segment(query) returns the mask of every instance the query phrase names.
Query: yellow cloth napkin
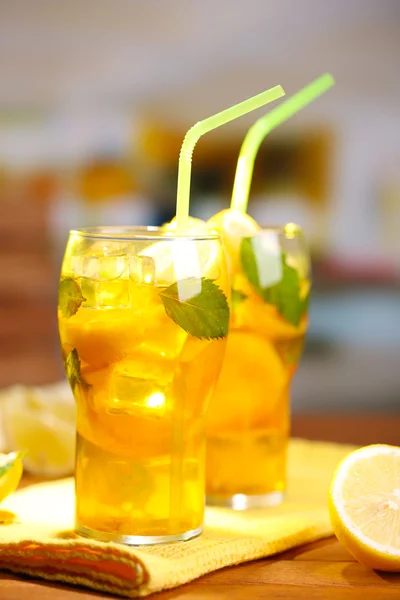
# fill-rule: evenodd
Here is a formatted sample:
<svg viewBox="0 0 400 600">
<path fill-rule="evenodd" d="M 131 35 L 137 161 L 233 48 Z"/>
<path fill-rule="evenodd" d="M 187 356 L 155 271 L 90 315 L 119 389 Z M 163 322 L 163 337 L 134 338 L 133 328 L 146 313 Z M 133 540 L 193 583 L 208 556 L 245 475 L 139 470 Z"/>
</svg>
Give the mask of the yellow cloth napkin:
<svg viewBox="0 0 400 600">
<path fill-rule="evenodd" d="M 348 446 L 292 439 L 289 451 L 287 500 L 279 507 L 238 512 L 227 509 L 207 508 L 204 534 L 193 541 L 151 547 L 133 548 L 112 543 L 102 543 L 78 537 L 73 533 L 74 491 L 72 479 L 35 485 L 21 490 L 8 498 L 2 507 L 17 514 L 14 523 L 0 525 L 0 568 L 51 580 L 83 585 L 93 589 L 129 597 L 144 596 L 157 591 L 178 586 L 211 571 L 224 567 L 268 556 L 317 539 L 328 536 L 332 533 L 327 510 L 327 496 L 330 479 L 339 460 L 354 448 Z"/>
</svg>

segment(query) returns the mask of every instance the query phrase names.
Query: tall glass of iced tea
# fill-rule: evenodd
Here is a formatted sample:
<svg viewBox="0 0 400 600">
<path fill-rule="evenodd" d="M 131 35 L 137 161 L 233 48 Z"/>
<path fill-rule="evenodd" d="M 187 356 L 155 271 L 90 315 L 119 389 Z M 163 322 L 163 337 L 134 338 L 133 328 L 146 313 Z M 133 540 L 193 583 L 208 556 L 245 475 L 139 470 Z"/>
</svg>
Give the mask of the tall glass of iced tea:
<svg viewBox="0 0 400 600">
<path fill-rule="evenodd" d="M 239 509 L 277 504 L 282 501 L 285 487 L 286 458 L 290 426 L 290 384 L 302 351 L 307 322 L 308 301 L 310 289 L 310 272 L 309 259 L 304 237 L 300 228 L 292 224 L 283 227 L 262 229 L 248 216 L 226 211 L 210 220 L 210 224 L 220 230 L 226 246 L 232 278 L 232 300 L 231 325 L 222 371 L 209 407 L 207 437 L 207 472 L 206 479 L 207 503 L 231 506 Z"/>
<path fill-rule="evenodd" d="M 227 271 L 218 234 L 180 235 L 149 228 L 94 228 L 71 231 L 62 266 L 58 309 L 60 337 L 65 368 L 77 404 L 76 507 L 76 529 L 78 533 L 99 539 L 132 544 L 148 544 L 189 539 L 201 532 L 204 507 L 205 451 L 205 412 L 222 364 L 229 322 Z"/>
</svg>

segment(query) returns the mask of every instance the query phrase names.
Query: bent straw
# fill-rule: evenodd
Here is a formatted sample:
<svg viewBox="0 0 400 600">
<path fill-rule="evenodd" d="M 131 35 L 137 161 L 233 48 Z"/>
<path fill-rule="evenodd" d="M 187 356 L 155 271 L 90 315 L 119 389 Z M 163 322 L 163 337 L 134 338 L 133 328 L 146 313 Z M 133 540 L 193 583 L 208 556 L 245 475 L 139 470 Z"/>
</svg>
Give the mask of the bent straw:
<svg viewBox="0 0 400 600">
<path fill-rule="evenodd" d="M 231 208 L 246 213 L 252 177 L 256 155 L 261 144 L 266 135 L 275 128 L 295 114 L 334 85 L 334 78 L 329 74 L 324 74 L 285 101 L 279 106 L 271 111 L 266 115 L 257 120 L 248 131 L 243 141 L 238 160 L 232 195 Z"/>
<path fill-rule="evenodd" d="M 186 134 L 182 144 L 179 160 L 177 196 L 176 227 L 177 234 L 184 233 L 187 228 L 189 213 L 190 187 L 192 155 L 195 146 L 200 137 L 206 133 L 270 102 L 284 95 L 284 91 L 280 85 L 268 90 L 195 124 Z M 175 409 L 177 413 L 171 417 L 171 447 L 170 470 L 170 526 L 172 531 L 178 531 L 185 527 L 182 521 L 183 495 L 184 478 L 183 473 L 184 419 L 184 404 Z"/>
<path fill-rule="evenodd" d="M 269 103 L 283 96 L 285 93 L 281 86 L 278 85 L 270 89 L 199 122 L 189 129 L 184 138 L 180 152 L 178 174 L 177 197 L 176 214 L 177 232 L 184 232 L 187 227 L 189 212 L 190 188 L 192 155 L 196 144 L 200 137 L 206 133 Z"/>
</svg>

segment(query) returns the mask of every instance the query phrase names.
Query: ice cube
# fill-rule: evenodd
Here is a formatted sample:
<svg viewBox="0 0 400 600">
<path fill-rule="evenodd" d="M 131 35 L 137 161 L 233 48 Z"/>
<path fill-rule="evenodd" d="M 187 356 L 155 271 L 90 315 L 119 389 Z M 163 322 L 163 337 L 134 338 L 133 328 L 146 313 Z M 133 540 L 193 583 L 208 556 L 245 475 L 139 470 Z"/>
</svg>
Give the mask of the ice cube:
<svg viewBox="0 0 400 600">
<path fill-rule="evenodd" d="M 139 255 L 132 256 L 130 265 L 131 269 L 131 275 L 137 283 L 154 283 L 158 285 L 170 285 L 177 281 L 189 278 L 201 280 L 203 266 L 201 260 L 201 254 L 198 245 L 194 244 L 192 240 L 178 239 L 168 241 L 156 242 L 151 244 L 142 250 Z M 186 291 L 183 291 L 185 298 L 186 300 Z"/>
<path fill-rule="evenodd" d="M 112 376 L 109 397 L 107 403 L 107 412 L 114 414 L 126 414 L 139 416 L 152 419 L 161 419 L 167 412 L 173 374 L 173 370 L 170 365 L 166 367 L 161 360 L 151 362 L 139 359 L 128 359 L 117 364 Z"/>
<path fill-rule="evenodd" d="M 127 274 L 127 255 L 123 254 L 117 254 L 113 255 L 106 255 L 102 256 L 94 255 L 86 255 L 75 258 L 75 269 L 76 275 L 83 277 L 102 281 L 106 281 L 119 278 Z"/>
<path fill-rule="evenodd" d="M 201 277 L 202 275 L 200 259 L 197 246 L 191 241 L 178 239 L 173 242 L 171 246 L 171 252 L 175 276 L 178 283 L 178 292 L 179 298 L 182 302 L 191 298 L 201 292 Z"/>
<path fill-rule="evenodd" d="M 251 243 L 257 265 L 259 280 L 262 288 L 268 287 L 274 285 L 282 279 L 282 262 L 280 241 L 278 232 L 272 231 L 263 231 L 253 236 Z"/>
<path fill-rule="evenodd" d="M 87 255 L 75 258 L 75 272 L 78 277 L 82 293 L 86 300 L 82 306 L 98 309 L 117 308 L 126 308 L 130 307 L 130 290 L 128 278 L 128 256 L 124 254 L 122 254 L 100 256 L 96 255 Z"/>
<path fill-rule="evenodd" d="M 86 300 L 83 304 L 84 307 L 98 309 L 123 308 L 130 308 L 130 290 L 128 280 L 124 278 L 104 281 L 100 281 L 82 277 L 79 281 L 82 293 Z"/>
<path fill-rule="evenodd" d="M 181 302 L 185 302 L 193 298 L 202 292 L 202 280 L 199 278 L 191 278 L 189 279 L 183 279 L 177 281 L 177 287 L 178 297 Z"/>
<path fill-rule="evenodd" d="M 156 268 L 154 259 L 152 257 L 143 255 L 133 255 L 129 257 L 129 271 L 131 279 L 137 284 L 154 284 L 155 280 L 155 270 Z"/>
</svg>

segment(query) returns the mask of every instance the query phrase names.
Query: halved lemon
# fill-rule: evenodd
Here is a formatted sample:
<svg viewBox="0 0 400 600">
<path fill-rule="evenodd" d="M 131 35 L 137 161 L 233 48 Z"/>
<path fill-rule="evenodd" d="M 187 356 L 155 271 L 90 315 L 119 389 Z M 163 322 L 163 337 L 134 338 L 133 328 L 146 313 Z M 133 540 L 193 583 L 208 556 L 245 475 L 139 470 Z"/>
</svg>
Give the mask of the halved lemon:
<svg viewBox="0 0 400 600">
<path fill-rule="evenodd" d="M 18 452 L 12 452 L 8 454 L 0 454 L 0 502 L 4 500 L 8 496 L 18 487 L 23 471 L 22 453 Z"/>
<path fill-rule="evenodd" d="M 387 571 L 400 571 L 400 447 L 379 444 L 365 447 L 350 453 L 339 465 L 331 483 L 329 498 L 329 509 L 333 529 L 339 540 L 359 562 L 373 569 Z"/>
<path fill-rule="evenodd" d="M 75 408 L 72 394 L 67 383 L 60 385 L 42 387 L 44 388 L 19 386 L 3 391 L 0 400 L 0 409 L 6 449 L 17 448 L 25 452 L 24 463 L 27 470 L 32 473 L 45 476 L 62 476 L 72 473 L 74 468 L 75 446 Z"/>
</svg>

